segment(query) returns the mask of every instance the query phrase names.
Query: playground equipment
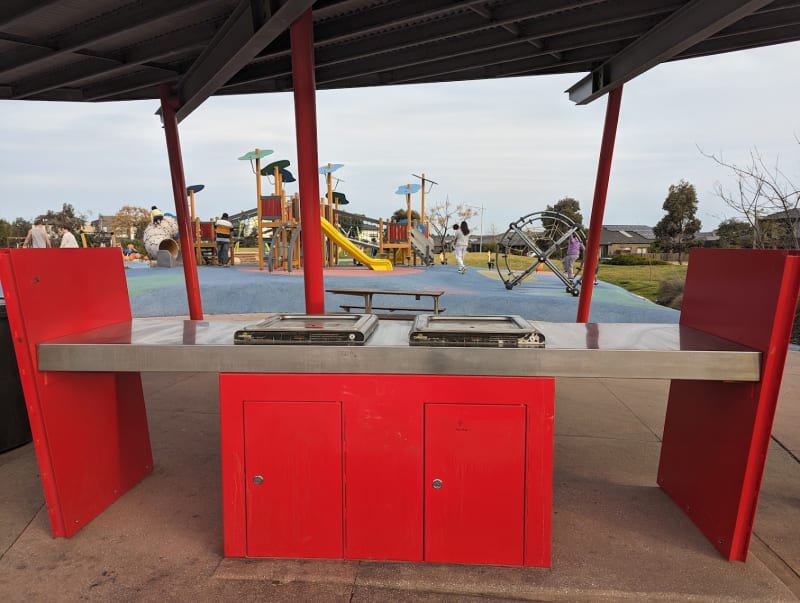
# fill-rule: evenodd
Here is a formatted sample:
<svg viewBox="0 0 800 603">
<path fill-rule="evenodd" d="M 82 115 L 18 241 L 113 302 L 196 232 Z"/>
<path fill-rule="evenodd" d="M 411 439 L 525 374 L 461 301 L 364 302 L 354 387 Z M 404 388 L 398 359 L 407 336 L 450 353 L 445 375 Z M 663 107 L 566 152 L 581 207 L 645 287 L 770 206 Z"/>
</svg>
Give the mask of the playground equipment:
<svg viewBox="0 0 800 603">
<path fill-rule="evenodd" d="M 329 164 L 319 167 L 319 173 L 326 177 L 327 191 L 320 208 L 322 230 L 328 239 L 327 260 L 327 266 L 333 266 L 338 263 L 339 249 L 343 251 L 355 261 L 377 271 L 389 271 L 393 269 L 392 263 L 388 260 L 371 256 L 363 250 L 366 246 L 376 248 L 377 246 L 349 237 L 342 231 L 339 222 L 340 206 L 350 204 L 343 192 L 335 191 L 333 184 L 333 173 L 342 168 L 343 164 Z"/>
<path fill-rule="evenodd" d="M 145 229 L 143 235 L 143 239 L 146 252 L 151 260 L 157 260 L 159 266 L 172 267 L 176 265 L 179 260 L 179 253 L 180 251 L 178 243 L 174 238 L 178 233 L 178 226 L 174 217 L 166 213 L 159 223 L 150 223 Z"/>
<path fill-rule="evenodd" d="M 246 153 L 237 159 L 250 161 L 254 173 L 256 177 L 257 223 L 257 232 L 258 256 L 259 270 L 263 270 L 264 260 L 262 251 L 264 248 L 263 240 L 262 217 L 261 165 L 261 159 L 272 154 L 272 150 L 255 148 L 257 149 Z"/>
<path fill-rule="evenodd" d="M 424 213 L 424 186 L 417 184 L 407 184 L 399 187 L 394 193 L 406 196 L 407 217 L 405 222 L 389 222 L 385 231 L 382 219 L 379 228 L 381 234 L 380 247 L 381 254 L 386 249 L 392 250 L 393 263 L 403 263 L 409 265 L 416 262 L 417 256 L 427 265 L 432 265 L 434 260 L 433 246 L 428 236 L 428 230 L 424 221 L 412 221 L 412 214 L 411 195 L 423 190 L 422 196 L 423 200 L 421 208 Z M 386 235 L 386 241 L 384 241 L 384 231 Z"/>
<path fill-rule="evenodd" d="M 190 220 L 194 230 L 194 244 L 196 260 L 199 266 L 206 258 L 210 259 L 216 257 L 216 246 L 213 235 L 213 228 L 204 228 L 196 214 L 195 194 L 204 190 L 204 185 L 200 184 L 187 186 L 187 193 L 190 203 Z"/>
<path fill-rule="evenodd" d="M 585 236 L 581 228 L 568 217 L 558 212 L 550 211 L 542 211 L 529 214 L 510 224 L 508 230 L 498 241 L 497 245 L 495 266 L 507 289 L 511 289 L 545 265 L 565 284 L 566 292 L 578 297 L 580 290 L 579 283 L 568 278 L 559 265 L 552 260 L 563 258 L 567 240 L 573 233 L 585 244 Z M 510 257 L 528 258 L 531 264 L 521 272 L 511 267 Z M 579 274 L 582 267 L 582 262 L 576 267 L 575 276 Z"/>
<path fill-rule="evenodd" d="M 283 184 L 295 182 L 295 178 L 288 168 L 290 164 L 289 160 L 277 160 L 261 169 L 261 175 L 273 178 L 273 195 L 262 197 L 260 212 L 256 219 L 262 234 L 268 230 L 272 234 L 266 255 L 267 265 L 270 272 L 277 267 L 282 267 L 290 271 L 301 266 L 301 248 L 299 214 L 299 199 L 294 195 L 287 203 L 287 197 Z M 260 261 L 264 260 L 263 246 L 259 253 Z"/>
<path fill-rule="evenodd" d="M 349 203 L 343 193 L 338 194 L 334 191 L 333 184 L 333 173 L 342 168 L 345 164 L 333 164 L 329 163 L 325 166 L 319 166 L 319 174 L 325 176 L 327 189 L 326 195 L 321 206 L 321 215 L 323 219 L 326 219 L 337 228 L 340 226 L 338 220 L 338 214 L 339 206 Z M 327 262 L 327 266 L 331 267 L 338 263 L 338 252 L 336 243 L 333 237 L 328 236 Z"/>
</svg>

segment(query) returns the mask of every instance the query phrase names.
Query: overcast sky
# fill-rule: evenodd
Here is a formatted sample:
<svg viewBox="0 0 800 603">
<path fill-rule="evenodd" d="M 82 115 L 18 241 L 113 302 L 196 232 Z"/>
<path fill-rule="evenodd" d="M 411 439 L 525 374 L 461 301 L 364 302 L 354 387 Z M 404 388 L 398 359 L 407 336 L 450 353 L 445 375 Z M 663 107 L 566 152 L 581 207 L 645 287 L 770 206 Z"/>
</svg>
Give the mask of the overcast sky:
<svg viewBox="0 0 800 603">
<path fill-rule="evenodd" d="M 338 187 L 352 203 L 346 209 L 375 218 L 388 217 L 405 202 L 395 190 L 423 172 L 438 183 L 425 199 L 428 206 L 445 200 L 483 208 L 483 232 L 504 232 L 510 223 L 567 195 L 579 200 L 588 225 L 606 102 L 605 96 L 585 107 L 572 104 L 563 91 L 580 79 L 580 74 L 433 85 L 419 85 L 317 92 L 319 163 L 343 163 Z M 662 205 L 670 185 L 685 179 L 696 186 L 703 230 L 712 230 L 721 219 L 736 215 L 714 195 L 715 182 L 732 187 L 730 173 L 702 155 L 697 147 L 743 165 L 754 147 L 771 162 L 778 161 L 788 175 L 800 181 L 800 77 L 800 42 L 661 65 L 625 85 L 604 224 L 655 224 L 663 215 Z M 156 115 L 158 101 L 95 104 L 0 101 L 0 218 L 30 218 L 68 203 L 90 218 L 115 213 L 123 204 L 174 209 L 163 133 Z M 187 184 L 203 183 L 206 187 L 197 197 L 198 215 L 204 219 L 255 207 L 255 178 L 248 163 L 236 158 L 257 147 L 275 150 L 271 159 L 289 159 L 297 176 L 292 95 L 288 93 L 211 98 L 181 124 L 180 130 Z M 473 219 L 473 230 L 479 230 L 481 218 Z M 298 191 L 296 183 L 286 187 L 289 193 Z M 419 195 L 413 196 L 414 207 L 419 211 Z"/>
</svg>

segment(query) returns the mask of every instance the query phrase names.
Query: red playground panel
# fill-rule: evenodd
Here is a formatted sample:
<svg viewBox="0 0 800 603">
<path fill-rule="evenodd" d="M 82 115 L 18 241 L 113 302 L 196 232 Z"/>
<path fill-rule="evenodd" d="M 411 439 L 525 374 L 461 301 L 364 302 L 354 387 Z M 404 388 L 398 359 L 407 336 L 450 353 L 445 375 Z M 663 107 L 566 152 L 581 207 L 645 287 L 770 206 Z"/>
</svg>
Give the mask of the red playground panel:
<svg viewBox="0 0 800 603">
<path fill-rule="evenodd" d="M 220 376 L 223 480 L 224 555 L 238 557 L 307 557 L 550 566 L 554 379 L 548 378 L 405 375 L 363 375 L 225 374 Z"/>
</svg>

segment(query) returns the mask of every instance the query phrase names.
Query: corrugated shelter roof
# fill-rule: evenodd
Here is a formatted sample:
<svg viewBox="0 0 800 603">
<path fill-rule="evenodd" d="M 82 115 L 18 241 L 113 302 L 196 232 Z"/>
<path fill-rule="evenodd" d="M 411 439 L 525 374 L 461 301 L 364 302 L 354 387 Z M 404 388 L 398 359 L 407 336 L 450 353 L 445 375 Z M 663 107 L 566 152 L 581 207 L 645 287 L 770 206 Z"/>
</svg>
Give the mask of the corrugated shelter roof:
<svg viewBox="0 0 800 603">
<path fill-rule="evenodd" d="M 211 95 L 291 91 L 292 85 L 289 25 L 312 6 L 317 89 L 328 89 L 515 77 L 557 73 L 587 74 L 568 91 L 575 102 L 588 102 L 661 62 L 800 40 L 800 1 L 794 0 L 319 0 L 6 0 L 0 4 L 0 99 L 19 99 L 88 102 L 158 98 L 158 85 L 174 81 L 181 105 L 180 120 Z"/>
</svg>

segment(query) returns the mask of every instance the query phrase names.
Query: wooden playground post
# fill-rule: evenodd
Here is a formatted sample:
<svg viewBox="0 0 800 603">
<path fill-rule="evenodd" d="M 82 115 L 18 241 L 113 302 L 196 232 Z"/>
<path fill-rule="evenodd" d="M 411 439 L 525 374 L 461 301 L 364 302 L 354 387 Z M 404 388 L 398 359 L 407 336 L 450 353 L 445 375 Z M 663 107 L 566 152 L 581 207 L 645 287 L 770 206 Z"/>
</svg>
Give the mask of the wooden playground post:
<svg viewBox="0 0 800 603">
<path fill-rule="evenodd" d="M 252 161 L 255 160 L 256 190 L 257 243 L 258 247 L 257 253 L 258 257 L 259 270 L 263 270 L 264 263 L 263 258 L 263 243 L 262 220 L 262 213 L 263 209 L 261 199 L 262 194 L 261 185 L 261 172 L 260 159 L 273 153 L 273 150 L 261 150 L 257 148 L 253 151 L 248 152 L 237 159 L 242 160 L 249 160 L 252 167 Z"/>
<path fill-rule="evenodd" d="M 421 221 L 426 237 L 427 235 L 427 230 L 425 212 L 425 174 L 423 171 L 421 179 L 422 188 L 421 186 L 421 204 L 420 223 Z"/>
<path fill-rule="evenodd" d="M 406 196 L 407 206 L 407 222 L 406 226 L 407 248 L 404 249 L 403 254 L 403 260 L 406 265 L 411 265 L 411 259 L 412 255 L 411 250 L 411 242 L 412 232 L 411 234 L 412 220 L 411 195 L 411 184 L 407 184 L 409 191 Z"/>
<path fill-rule="evenodd" d="M 255 149 L 256 157 L 256 167 L 255 171 L 256 177 L 257 214 L 257 245 L 258 249 L 257 254 L 259 265 L 259 270 L 263 272 L 264 262 L 262 220 L 262 202 L 261 198 L 262 194 L 261 185 L 261 173 L 259 149 Z"/>
</svg>

